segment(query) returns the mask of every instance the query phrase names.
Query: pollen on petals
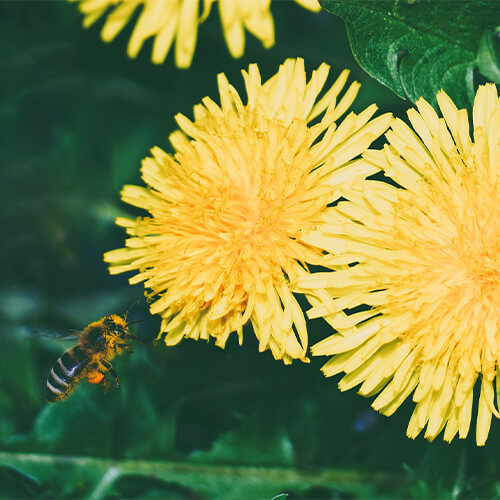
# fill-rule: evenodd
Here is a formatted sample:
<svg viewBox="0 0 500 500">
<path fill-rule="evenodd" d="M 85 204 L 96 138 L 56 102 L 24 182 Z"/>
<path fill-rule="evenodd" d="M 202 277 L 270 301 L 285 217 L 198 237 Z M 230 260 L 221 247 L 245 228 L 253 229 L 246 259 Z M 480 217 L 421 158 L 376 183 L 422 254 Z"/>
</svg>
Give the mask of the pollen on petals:
<svg viewBox="0 0 500 500">
<path fill-rule="evenodd" d="M 377 395 L 372 407 L 389 416 L 411 395 L 416 407 L 408 427 L 408 436 L 414 438 L 425 429 L 425 437 L 431 441 L 444 429 L 444 440 L 450 441 L 457 435 L 466 438 L 471 423 L 475 384 L 478 388 L 476 439 L 478 445 L 485 445 L 493 415 L 499 419 L 500 312 L 500 103 L 495 85 L 489 84 L 479 88 L 475 98 L 473 116 L 473 138 L 469 134 L 469 119 L 465 110 L 459 110 L 443 91 L 436 96 L 443 118 L 423 98 L 407 113 L 412 127 L 397 119 L 386 134 L 388 142 L 382 150 L 367 150 L 363 160 L 394 180 L 400 187 L 370 179 L 360 180 L 342 195 L 347 199 L 322 214 L 326 224 L 308 233 L 306 242 L 319 242 L 332 253 L 330 271 L 300 277 L 298 290 L 310 295 L 315 290 L 328 292 L 311 298 L 310 317 L 323 317 L 339 332 L 312 347 L 313 355 L 333 355 L 323 368 L 326 377 L 345 372 L 339 386 L 344 390 L 360 385 L 359 392 L 365 396 Z M 345 311 L 362 307 L 360 312 Z"/>
<path fill-rule="evenodd" d="M 371 119 L 376 109 L 374 105 L 358 115 L 351 113 L 337 126 L 336 122 L 352 102 L 359 88 L 355 82 L 340 96 L 348 75 L 344 71 L 319 101 L 318 96 L 327 80 L 329 68 L 324 63 L 307 79 L 302 59 L 289 59 L 281 66 L 277 74 L 263 84 L 256 64 L 243 73 L 247 96 L 246 104 L 223 74 L 218 77 L 220 104 L 207 97 L 194 107 L 194 120 L 180 114 L 175 117 L 180 128 L 170 138 L 174 153 L 170 155 L 157 146 L 151 150 L 152 156 L 143 160 L 142 169 L 145 186 L 125 186 L 121 195 L 125 202 L 148 211 L 148 216 L 133 220 L 118 218 L 117 224 L 124 227 L 129 236 L 124 247 L 104 254 L 112 274 L 130 271 L 137 272 L 129 281 L 133 284 L 142 282 L 152 298 L 151 312 L 162 316 L 160 337 L 170 346 L 185 338 L 208 340 L 213 337 L 217 345 L 224 347 L 231 333 L 236 332 L 241 344 L 244 324 L 251 323 L 261 351 L 270 349 L 275 358 L 290 362 L 294 359 L 307 361 L 308 335 L 305 319 L 296 297 L 295 282 L 309 274 L 307 264 L 323 265 L 326 255 L 322 239 L 312 243 L 308 236 L 326 223 L 327 206 L 341 196 L 344 188 L 361 176 L 375 172 L 376 168 L 357 158 L 390 125 L 390 114 Z"/>
</svg>

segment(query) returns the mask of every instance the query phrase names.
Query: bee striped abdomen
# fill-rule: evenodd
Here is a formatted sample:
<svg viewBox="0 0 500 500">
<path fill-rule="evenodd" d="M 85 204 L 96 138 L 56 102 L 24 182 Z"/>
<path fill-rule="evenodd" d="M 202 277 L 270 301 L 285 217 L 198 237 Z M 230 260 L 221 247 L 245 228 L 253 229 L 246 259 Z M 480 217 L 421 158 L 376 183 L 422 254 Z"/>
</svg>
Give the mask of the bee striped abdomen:
<svg viewBox="0 0 500 500">
<path fill-rule="evenodd" d="M 90 358 L 81 347 L 77 345 L 63 353 L 63 354 L 56 362 L 49 374 L 46 385 L 46 398 L 48 402 L 56 402 L 66 398 L 71 393 L 83 376 L 84 370 L 90 362 Z"/>
<path fill-rule="evenodd" d="M 105 388 L 109 387 L 109 381 L 104 377 L 108 372 L 115 380 L 115 386 L 119 387 L 119 378 L 110 361 L 114 357 L 130 347 L 130 340 L 137 338 L 129 332 L 126 317 L 122 317 L 112 313 L 88 325 L 84 330 L 80 332 L 78 344 L 61 355 L 52 368 L 47 379 L 45 392 L 47 402 L 54 403 L 66 399 L 73 391 L 81 380 L 86 379 L 93 384 L 100 384 Z"/>
</svg>

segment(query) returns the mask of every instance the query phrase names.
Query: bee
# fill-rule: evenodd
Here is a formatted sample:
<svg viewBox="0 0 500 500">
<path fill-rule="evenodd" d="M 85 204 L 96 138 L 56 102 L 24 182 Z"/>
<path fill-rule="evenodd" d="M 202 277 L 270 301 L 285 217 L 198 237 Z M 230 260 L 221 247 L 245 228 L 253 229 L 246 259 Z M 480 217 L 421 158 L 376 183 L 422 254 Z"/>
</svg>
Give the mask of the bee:
<svg viewBox="0 0 500 500">
<path fill-rule="evenodd" d="M 114 378 L 115 386 L 119 388 L 119 379 L 117 374 L 110 362 L 115 356 L 131 348 L 130 341 L 137 338 L 129 332 L 127 318 L 112 314 L 90 324 L 80 333 L 78 344 L 65 351 L 58 359 L 49 373 L 46 384 L 46 398 L 48 402 L 53 403 L 66 399 L 73 391 L 81 380 L 86 379 L 92 384 L 103 384 L 107 391 L 111 382 L 105 377 L 108 373 Z"/>
</svg>

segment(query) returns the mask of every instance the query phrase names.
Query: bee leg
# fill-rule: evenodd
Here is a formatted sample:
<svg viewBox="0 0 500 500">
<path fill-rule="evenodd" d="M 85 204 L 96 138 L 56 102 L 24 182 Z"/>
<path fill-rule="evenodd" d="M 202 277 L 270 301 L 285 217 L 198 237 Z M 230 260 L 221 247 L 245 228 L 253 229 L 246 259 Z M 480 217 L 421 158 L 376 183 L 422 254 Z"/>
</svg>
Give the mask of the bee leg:
<svg viewBox="0 0 500 500">
<path fill-rule="evenodd" d="M 115 380 L 115 387 L 119 389 L 120 384 L 118 375 L 116 371 L 113 367 L 109 362 L 105 360 L 100 361 L 102 365 L 110 374 Z M 109 380 L 108 382 L 108 387 L 109 385 Z"/>
<path fill-rule="evenodd" d="M 89 372 L 87 376 L 88 381 L 93 384 L 102 384 L 105 377 L 105 371 L 107 370 L 102 370 L 102 369 L 98 363 L 96 363 L 91 366 L 91 370 Z"/>
<path fill-rule="evenodd" d="M 129 344 L 116 344 L 116 347 L 120 348 L 124 350 L 127 350 L 130 355 L 132 355 L 134 352 L 132 346 Z"/>
<path fill-rule="evenodd" d="M 116 347 L 120 348 L 124 350 L 127 350 L 131 353 L 133 353 L 133 350 L 131 345 L 129 344 L 116 344 Z"/>
<path fill-rule="evenodd" d="M 109 373 L 114 377 L 115 381 L 115 387 L 118 389 L 120 387 L 120 383 L 119 378 L 117 373 L 113 367 L 112 366 L 109 370 Z"/>
<path fill-rule="evenodd" d="M 105 394 L 107 394 L 109 390 L 110 384 L 109 380 L 105 377 L 104 377 L 101 383 L 103 385 Z"/>
</svg>

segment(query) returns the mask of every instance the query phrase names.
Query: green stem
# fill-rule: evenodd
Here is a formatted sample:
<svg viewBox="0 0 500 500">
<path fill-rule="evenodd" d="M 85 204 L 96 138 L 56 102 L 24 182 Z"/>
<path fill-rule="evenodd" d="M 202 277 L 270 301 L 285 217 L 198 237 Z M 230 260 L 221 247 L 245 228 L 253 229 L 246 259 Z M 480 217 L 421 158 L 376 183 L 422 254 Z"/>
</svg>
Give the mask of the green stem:
<svg viewBox="0 0 500 500">
<path fill-rule="evenodd" d="M 352 492 L 359 496 L 374 498 L 384 491 L 389 491 L 408 486 L 408 479 L 403 476 L 383 474 L 373 474 L 350 470 L 328 469 L 304 469 L 285 467 L 259 467 L 253 466 L 205 464 L 189 462 L 175 462 L 144 460 L 115 460 L 88 457 L 0 452 L 0 463 L 19 469 L 49 484 L 57 484 L 61 482 L 61 477 L 69 475 L 74 483 L 87 486 L 87 498 L 94 500 L 101 498 L 108 493 L 113 484 L 121 477 L 129 474 L 155 477 L 169 483 L 175 483 L 209 498 L 273 497 L 284 490 L 303 491 L 314 486 L 334 488 L 338 490 Z"/>
<path fill-rule="evenodd" d="M 121 469 L 112 465 L 107 471 L 102 478 L 95 487 L 88 497 L 88 500 L 97 500 L 103 497 L 108 490 L 119 477 L 122 473 Z"/>
</svg>

